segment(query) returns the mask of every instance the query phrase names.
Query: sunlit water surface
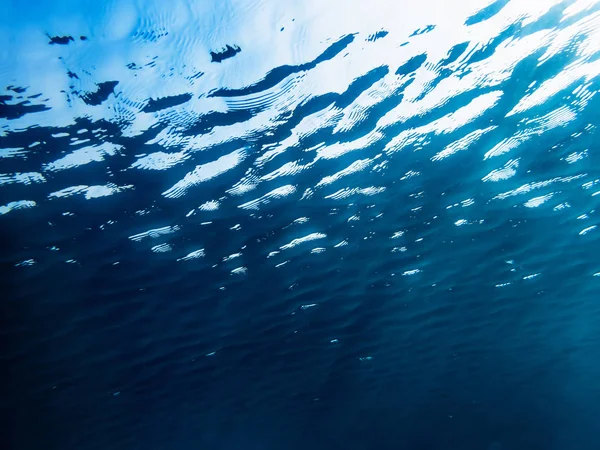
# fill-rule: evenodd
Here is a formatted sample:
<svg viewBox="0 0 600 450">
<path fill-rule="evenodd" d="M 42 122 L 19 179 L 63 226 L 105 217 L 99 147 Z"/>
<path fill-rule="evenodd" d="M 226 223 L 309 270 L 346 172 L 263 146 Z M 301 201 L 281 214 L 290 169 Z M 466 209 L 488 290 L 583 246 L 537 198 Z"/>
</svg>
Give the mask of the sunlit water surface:
<svg viewBox="0 0 600 450">
<path fill-rule="evenodd" d="M 597 0 L 397 1 L 388 0 L 88 1 L 3 1 L 0 21 L 0 223 L 2 235 L 2 436 L 7 449 L 154 449 L 263 450 L 280 449 L 551 450 L 600 448 L 600 247 L 597 210 L 600 199 L 600 4 Z"/>
</svg>

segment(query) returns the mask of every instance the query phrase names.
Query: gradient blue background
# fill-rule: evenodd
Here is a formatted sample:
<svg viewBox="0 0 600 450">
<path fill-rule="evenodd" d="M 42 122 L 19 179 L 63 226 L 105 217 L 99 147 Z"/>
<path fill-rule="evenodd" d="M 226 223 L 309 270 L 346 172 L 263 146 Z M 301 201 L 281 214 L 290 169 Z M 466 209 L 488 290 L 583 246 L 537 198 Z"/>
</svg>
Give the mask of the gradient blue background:
<svg viewBox="0 0 600 450">
<path fill-rule="evenodd" d="M 0 88 L 0 179 L 2 384 L 2 440 L 6 449 L 380 449 L 551 450 L 600 448 L 600 248 L 597 229 L 600 176 L 598 117 L 600 2 L 467 2 L 453 8 L 433 0 L 416 6 L 405 2 L 344 3 L 212 2 L 2 2 Z M 229 44 L 242 50 L 219 63 L 210 60 Z M 67 45 L 49 44 L 52 36 L 74 36 Z"/>
</svg>

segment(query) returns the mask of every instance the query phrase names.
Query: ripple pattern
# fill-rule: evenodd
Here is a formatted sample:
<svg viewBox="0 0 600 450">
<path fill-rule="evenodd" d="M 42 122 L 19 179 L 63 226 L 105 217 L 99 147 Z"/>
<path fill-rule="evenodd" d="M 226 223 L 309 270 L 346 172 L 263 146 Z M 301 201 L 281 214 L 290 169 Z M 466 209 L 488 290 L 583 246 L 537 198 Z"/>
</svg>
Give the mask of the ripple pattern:
<svg viewBox="0 0 600 450">
<path fill-rule="evenodd" d="M 274 1 L 77 2 L 62 0 L 56 4 L 41 2 L 36 11 L 12 1 L 0 23 L 0 168 L 0 225 L 4 239 L 2 258 L 3 413 L 8 449 L 310 448 L 456 449 L 483 450 L 598 448 L 597 418 L 600 413 L 600 235 L 597 228 L 600 196 L 600 1 L 510 0 L 447 2 Z"/>
</svg>

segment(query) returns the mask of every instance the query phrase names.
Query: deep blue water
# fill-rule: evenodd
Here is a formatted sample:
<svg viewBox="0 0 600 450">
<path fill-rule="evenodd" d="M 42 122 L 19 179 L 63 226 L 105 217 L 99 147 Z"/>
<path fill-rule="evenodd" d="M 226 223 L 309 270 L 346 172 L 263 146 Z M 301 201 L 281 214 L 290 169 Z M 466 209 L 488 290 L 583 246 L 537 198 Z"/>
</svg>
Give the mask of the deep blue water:
<svg viewBox="0 0 600 450">
<path fill-rule="evenodd" d="M 183 1 L 27 2 L 3 0 L 0 24 L 0 164 L 2 427 L 2 449 L 149 449 L 266 450 L 279 449 L 550 450 L 600 449 L 600 232 L 597 228 L 600 192 L 600 1 L 539 0 L 371 2 Z"/>
</svg>

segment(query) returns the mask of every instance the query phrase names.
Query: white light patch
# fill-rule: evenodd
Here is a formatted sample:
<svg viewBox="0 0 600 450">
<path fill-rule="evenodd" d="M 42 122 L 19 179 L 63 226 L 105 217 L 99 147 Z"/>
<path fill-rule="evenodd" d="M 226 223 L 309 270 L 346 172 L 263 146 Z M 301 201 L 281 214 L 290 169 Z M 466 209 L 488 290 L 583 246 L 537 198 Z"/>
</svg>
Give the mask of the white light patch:
<svg viewBox="0 0 600 450">
<path fill-rule="evenodd" d="M 584 229 L 579 232 L 579 235 L 585 235 L 594 230 L 597 228 L 597 225 L 593 225 L 593 226 L 588 227 Z"/>
<path fill-rule="evenodd" d="M 590 181 L 583 184 L 582 187 L 584 189 L 590 189 L 600 184 L 600 179 L 595 179 L 597 180 Z"/>
<path fill-rule="evenodd" d="M 79 167 L 94 162 L 100 162 L 104 160 L 106 156 L 113 156 L 121 151 L 122 147 L 111 143 L 106 142 L 97 146 L 85 147 L 74 151 L 55 161 L 44 165 L 44 170 L 54 172 Z"/>
<path fill-rule="evenodd" d="M 502 95 L 501 91 L 494 91 L 475 98 L 468 104 L 447 115 L 428 124 L 413 129 L 405 130 L 391 140 L 386 146 L 384 151 L 389 154 L 399 151 L 405 146 L 413 144 L 423 144 L 430 135 L 436 135 L 453 132 L 466 125 L 482 115 L 486 111 L 496 105 Z M 494 127 L 490 127 L 484 131 L 490 131 Z"/>
<path fill-rule="evenodd" d="M 367 148 L 383 138 L 383 134 L 377 131 L 373 131 L 351 142 L 347 142 L 337 143 L 322 147 L 317 150 L 317 155 L 316 159 L 335 159 L 347 153 Z"/>
<path fill-rule="evenodd" d="M 567 163 L 572 164 L 577 162 L 587 157 L 588 155 L 588 151 L 586 148 L 586 150 L 579 152 L 574 152 L 568 155 L 565 159 Z"/>
<path fill-rule="evenodd" d="M 198 209 L 202 211 L 215 211 L 219 209 L 220 205 L 219 201 L 212 200 L 204 203 L 205 204 L 200 205 Z"/>
<path fill-rule="evenodd" d="M 359 195 L 372 196 L 382 193 L 387 189 L 384 187 L 368 187 L 366 188 L 345 188 L 324 197 L 326 199 L 342 200 L 355 195 Z"/>
<path fill-rule="evenodd" d="M 555 211 L 560 211 L 565 209 L 570 208 L 570 204 L 566 202 L 555 206 L 553 209 Z"/>
<path fill-rule="evenodd" d="M 530 208 L 534 208 L 538 207 L 546 202 L 553 197 L 554 193 L 550 193 L 543 196 L 536 197 L 529 200 L 525 203 L 524 202 L 524 206 Z"/>
<path fill-rule="evenodd" d="M 88 200 L 113 195 L 127 190 L 134 189 L 133 185 L 120 186 L 110 183 L 104 186 L 100 185 L 94 186 L 79 185 L 70 187 L 50 193 L 48 196 L 50 199 L 55 198 L 60 198 L 69 197 L 73 195 L 82 194 Z"/>
<path fill-rule="evenodd" d="M 309 304 L 301 305 L 301 310 L 306 310 L 317 306 L 319 304 L 313 303 Z"/>
<path fill-rule="evenodd" d="M 254 164 L 259 167 L 263 166 L 267 163 L 272 160 L 277 156 L 286 152 L 288 148 L 298 145 L 299 141 L 297 134 L 292 134 L 291 136 L 276 144 L 271 144 L 263 146 L 261 151 L 265 151 L 255 160 Z"/>
<path fill-rule="evenodd" d="M 234 184 L 231 188 L 226 191 L 229 195 L 240 196 L 257 188 L 259 181 L 257 176 L 251 175 L 246 175 L 239 181 Z"/>
<path fill-rule="evenodd" d="M 23 157 L 28 153 L 28 151 L 22 148 L 0 148 L 0 158 L 4 158 Z"/>
<path fill-rule="evenodd" d="M 204 249 L 200 249 L 193 251 L 181 258 L 177 259 L 177 261 L 186 261 L 201 258 L 205 256 L 205 252 Z"/>
<path fill-rule="evenodd" d="M 129 236 L 129 239 L 136 242 L 139 242 L 147 238 L 151 238 L 154 239 L 166 235 L 174 233 L 180 230 L 180 227 L 177 225 L 173 226 L 167 226 L 159 228 L 149 230 L 135 235 Z"/>
<path fill-rule="evenodd" d="M 499 156 L 512 150 L 516 148 L 524 142 L 530 138 L 522 133 L 520 133 L 512 137 L 506 138 L 494 146 L 492 149 L 485 153 L 484 160 L 494 157 Z"/>
<path fill-rule="evenodd" d="M 530 135 L 540 135 L 554 128 L 566 126 L 577 118 L 576 112 L 572 109 L 566 106 L 562 106 L 548 113 L 543 116 L 526 121 L 526 125 L 530 127 L 525 131 Z"/>
<path fill-rule="evenodd" d="M 30 172 L 26 173 L 4 174 L 0 174 L 0 186 L 8 184 L 20 184 L 29 185 L 35 183 L 42 183 L 46 181 L 43 175 L 37 172 Z"/>
<path fill-rule="evenodd" d="M 270 181 L 280 177 L 296 175 L 312 166 L 312 164 L 301 165 L 293 161 L 290 162 L 286 163 L 278 169 L 270 173 L 265 175 L 260 178 L 261 181 Z"/>
<path fill-rule="evenodd" d="M 280 247 L 280 250 L 286 250 L 297 246 L 303 243 L 320 239 L 327 238 L 327 234 L 316 232 L 303 237 L 294 239 L 289 243 Z"/>
<path fill-rule="evenodd" d="M 586 174 L 580 174 L 576 175 L 567 177 L 556 177 L 548 180 L 537 182 L 532 183 L 528 183 L 519 187 L 515 189 L 495 196 L 494 199 L 503 199 L 514 196 L 519 195 L 525 194 L 533 190 L 541 188 L 547 187 L 555 183 L 567 183 L 581 178 L 586 176 Z"/>
<path fill-rule="evenodd" d="M 15 264 L 15 267 L 22 267 L 29 266 L 33 266 L 37 261 L 33 259 L 28 259 Z"/>
<path fill-rule="evenodd" d="M 167 170 L 185 161 L 189 158 L 189 155 L 184 151 L 172 153 L 167 153 L 159 151 L 140 158 L 129 167 L 133 169 L 154 170 Z"/>
<path fill-rule="evenodd" d="M 496 182 L 506 180 L 514 176 L 519 165 L 519 158 L 514 160 L 510 160 L 505 164 L 503 168 L 497 169 L 492 170 L 489 174 L 482 178 L 482 182 Z"/>
<path fill-rule="evenodd" d="M 507 117 L 530 110 L 535 107 L 543 104 L 556 94 L 565 89 L 582 78 L 588 81 L 600 75 L 600 60 L 588 63 L 582 63 L 578 61 L 571 64 L 562 70 L 554 77 L 544 82 L 532 93 L 523 97 L 520 101 L 506 116 Z"/>
<path fill-rule="evenodd" d="M 359 172 L 370 166 L 374 160 L 368 159 L 363 159 L 355 161 L 346 168 L 340 171 L 333 175 L 325 177 L 317 183 L 316 187 L 325 186 L 331 184 L 345 176 L 355 173 Z"/>
<path fill-rule="evenodd" d="M 439 161 L 448 157 L 460 151 L 466 150 L 470 145 L 478 141 L 482 136 L 498 127 L 492 126 L 487 128 L 473 131 L 457 141 L 449 145 L 443 150 L 439 152 L 430 159 L 433 161 Z"/>
<path fill-rule="evenodd" d="M 36 206 L 36 202 L 28 200 L 21 200 L 19 201 L 10 202 L 6 205 L 0 206 L 0 215 L 3 215 L 15 210 L 32 208 Z"/>
<path fill-rule="evenodd" d="M 411 269 L 413 270 L 408 270 L 402 273 L 402 276 L 412 276 L 422 272 L 422 270 L 418 269 Z"/>
<path fill-rule="evenodd" d="M 258 210 L 261 205 L 269 204 L 272 200 L 280 199 L 288 196 L 296 192 L 296 187 L 292 185 L 286 185 L 275 189 L 259 198 L 248 202 L 238 206 L 238 208 L 243 209 L 254 210 Z"/>
<path fill-rule="evenodd" d="M 568 6 L 563 12 L 563 16 L 561 19 L 561 23 L 567 19 L 592 7 L 599 2 L 597 0 L 578 0 Z"/>
<path fill-rule="evenodd" d="M 246 154 L 241 150 L 237 150 L 229 154 L 221 157 L 216 160 L 196 167 L 195 170 L 185 175 L 185 177 L 171 188 L 161 194 L 168 198 L 179 198 L 186 194 L 188 190 L 192 187 L 216 177 L 234 168 L 244 160 Z"/>
<path fill-rule="evenodd" d="M 151 249 L 152 252 L 159 253 L 164 253 L 169 252 L 172 250 L 172 246 L 170 244 L 166 243 L 164 243 L 153 246 Z"/>
<path fill-rule="evenodd" d="M 412 178 L 413 178 L 420 175 L 420 172 L 411 170 L 407 172 L 399 179 L 402 181 Z"/>
<path fill-rule="evenodd" d="M 225 257 L 221 260 L 224 262 L 227 262 L 239 257 L 242 256 L 242 253 L 236 253 Z"/>
<path fill-rule="evenodd" d="M 447 133 L 452 132 L 466 125 L 482 115 L 483 113 L 496 105 L 502 95 L 502 91 L 494 91 L 475 98 L 467 105 L 458 109 L 454 112 L 434 122 L 435 128 L 438 132 L 442 132 Z M 490 131 L 489 127 L 486 131 Z"/>
</svg>

